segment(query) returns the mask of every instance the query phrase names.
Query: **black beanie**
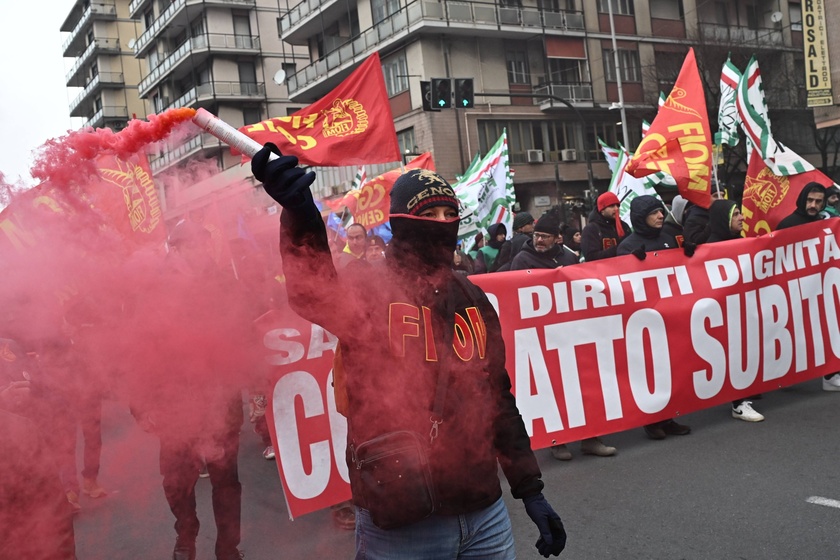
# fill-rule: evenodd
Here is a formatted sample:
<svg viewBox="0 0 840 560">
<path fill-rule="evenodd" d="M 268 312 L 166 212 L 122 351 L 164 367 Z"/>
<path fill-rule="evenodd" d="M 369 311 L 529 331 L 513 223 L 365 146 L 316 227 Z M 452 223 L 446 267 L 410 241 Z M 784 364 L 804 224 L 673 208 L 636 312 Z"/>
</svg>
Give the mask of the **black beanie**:
<svg viewBox="0 0 840 560">
<path fill-rule="evenodd" d="M 556 236 L 560 233 L 560 217 L 556 207 L 544 213 L 537 221 L 534 228 L 535 232 L 545 233 Z"/>
<path fill-rule="evenodd" d="M 459 203 L 454 191 L 447 181 L 435 172 L 424 169 L 410 169 L 395 181 L 390 194 L 390 214 L 399 214 L 417 216 L 427 208 L 435 206 L 447 206 L 459 211 Z"/>
<path fill-rule="evenodd" d="M 512 226 L 514 231 L 522 228 L 523 227 L 534 223 L 534 219 L 531 214 L 525 211 L 522 211 L 515 214 Z"/>
</svg>

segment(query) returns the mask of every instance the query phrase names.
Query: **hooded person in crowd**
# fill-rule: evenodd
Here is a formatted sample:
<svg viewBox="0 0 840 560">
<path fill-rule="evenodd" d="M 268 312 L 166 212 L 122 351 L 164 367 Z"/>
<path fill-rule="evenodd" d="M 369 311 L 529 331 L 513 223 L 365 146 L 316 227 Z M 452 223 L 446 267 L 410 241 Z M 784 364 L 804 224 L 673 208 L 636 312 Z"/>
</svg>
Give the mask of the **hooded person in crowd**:
<svg viewBox="0 0 840 560">
<path fill-rule="evenodd" d="M 590 213 L 589 222 L 585 227 L 581 235 L 581 251 L 586 261 L 593 261 L 616 256 L 617 247 L 622 240 L 631 233 L 631 227 L 621 220 L 619 214 L 620 202 L 615 193 L 607 192 L 599 196 L 596 203 L 597 210 Z"/>
<path fill-rule="evenodd" d="M 671 202 L 671 207 L 665 219 L 663 227 L 663 231 L 676 239 L 678 246 L 682 247 L 684 243 L 683 225 L 682 226 L 687 200 L 680 195 L 676 195 Z"/>
<path fill-rule="evenodd" d="M 804 186 L 798 195 L 794 212 L 781 220 L 776 227 L 777 230 L 796 226 L 813 222 L 823 218 L 821 214 L 825 206 L 826 196 L 826 187 L 816 182 L 810 182 Z"/>
<path fill-rule="evenodd" d="M 840 217 L 840 189 L 835 184 L 826 189 L 826 203 L 824 211 L 827 218 Z"/>
<path fill-rule="evenodd" d="M 515 214 L 512 226 L 513 230 L 513 234 L 512 238 L 504 242 L 497 258 L 497 271 L 502 271 L 509 270 L 513 259 L 521 250 L 526 241 L 530 240 L 534 229 L 534 219 L 531 214 L 525 211 L 522 211 Z"/>
<path fill-rule="evenodd" d="M 566 225 L 560 229 L 563 237 L 565 245 L 580 257 L 581 247 L 581 231 L 572 225 Z"/>
<path fill-rule="evenodd" d="M 330 259 L 325 228 L 309 190 L 315 174 L 299 168 L 296 156 L 269 157 L 276 147 L 269 144 L 254 156 L 251 168 L 266 190 L 282 207 L 280 244 L 290 304 L 297 313 L 337 336 L 343 364 L 347 403 L 347 459 L 353 502 L 357 510 L 356 558 L 515 558 L 511 526 L 496 471 L 500 463 L 515 498 L 523 500 L 526 511 L 539 529 L 538 551 L 546 557 L 559 554 L 566 544 L 562 522 L 543 496 L 541 475 L 505 369 L 504 344 L 497 315 L 483 292 L 451 268 L 459 226 L 459 202 L 451 186 L 434 171 L 411 169 L 396 179 L 391 192 L 390 221 L 393 234 L 384 268 L 349 267 L 338 273 Z M 417 434 L 428 461 L 427 475 L 402 477 L 393 469 L 409 467 L 404 463 L 382 466 L 389 475 L 370 478 L 362 451 L 377 442 L 388 441 L 397 433 Z M 391 487 L 409 482 L 418 486 L 417 493 Z M 377 298 L 369 298 L 370 285 L 377 285 Z M 466 538 L 463 527 L 476 531 Z"/>
<path fill-rule="evenodd" d="M 709 217 L 709 209 L 698 205 L 694 203 L 688 202 L 685 209 L 682 223 L 684 239 L 690 246 L 694 247 L 706 242 L 710 234 Z M 717 181 L 713 181 L 711 188 L 711 201 L 726 199 L 728 195 L 725 187 L 721 186 Z"/>
<path fill-rule="evenodd" d="M 550 269 L 579 263 L 575 253 L 563 244 L 563 237 L 560 233 L 560 220 L 556 206 L 542 215 L 535 225 L 532 239 L 525 242 L 522 249 L 513 260 L 510 270 L 542 269 Z"/>
<path fill-rule="evenodd" d="M 502 223 L 497 223 L 489 226 L 488 229 L 487 244 L 479 249 L 476 256 L 474 264 L 474 273 L 477 274 L 491 272 L 496 272 L 499 266 L 498 258 L 500 250 L 505 241 L 507 233 L 507 227 Z"/>
<path fill-rule="evenodd" d="M 713 243 L 742 238 L 742 234 L 744 218 L 735 202 L 728 200 L 715 200 L 709 208 L 709 218 L 710 234 L 706 243 Z M 756 411 L 752 406 L 752 399 L 758 396 L 733 400 L 731 413 L 734 418 L 750 422 L 759 422 L 764 420 L 764 416 Z"/>
<path fill-rule="evenodd" d="M 678 247 L 677 243 L 674 237 L 663 231 L 666 210 L 662 201 L 651 195 L 641 195 L 632 200 L 630 211 L 631 222 L 633 227 L 633 232 L 618 245 L 617 255 L 635 254 L 640 260 L 644 260 L 646 251 L 655 251 Z"/>
<path fill-rule="evenodd" d="M 618 245 L 618 256 L 632 254 L 640 260 L 645 260 L 647 251 L 657 251 L 677 247 L 676 239 L 663 231 L 664 219 L 666 210 L 662 201 L 652 195 L 641 195 L 632 200 L 630 210 L 631 220 L 634 232 Z M 669 419 L 644 426 L 644 429 L 649 438 L 656 440 L 664 439 L 667 435 L 686 435 L 690 433 L 690 427 L 679 424 L 672 419 Z"/>
</svg>

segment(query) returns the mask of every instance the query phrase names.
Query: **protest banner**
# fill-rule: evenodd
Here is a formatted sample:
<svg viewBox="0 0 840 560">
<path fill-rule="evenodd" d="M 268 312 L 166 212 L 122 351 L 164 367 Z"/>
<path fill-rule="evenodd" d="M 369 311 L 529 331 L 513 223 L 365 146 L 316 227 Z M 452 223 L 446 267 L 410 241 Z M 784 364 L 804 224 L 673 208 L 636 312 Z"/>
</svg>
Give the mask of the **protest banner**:
<svg viewBox="0 0 840 560">
<path fill-rule="evenodd" d="M 770 235 L 700 246 L 691 259 L 679 250 L 649 252 L 645 261 L 629 256 L 549 270 L 518 271 L 472 276 L 471 280 L 484 289 L 499 313 L 506 347 L 506 362 L 516 400 L 535 449 L 634 428 L 840 371 L 840 243 L 840 220 L 832 219 L 776 232 Z M 263 343 L 276 354 L 271 427 L 277 432 L 278 465 L 293 517 L 348 498 L 344 459 L 346 423 L 336 412 L 329 374 L 335 341 L 327 332 L 285 312 Z"/>
</svg>

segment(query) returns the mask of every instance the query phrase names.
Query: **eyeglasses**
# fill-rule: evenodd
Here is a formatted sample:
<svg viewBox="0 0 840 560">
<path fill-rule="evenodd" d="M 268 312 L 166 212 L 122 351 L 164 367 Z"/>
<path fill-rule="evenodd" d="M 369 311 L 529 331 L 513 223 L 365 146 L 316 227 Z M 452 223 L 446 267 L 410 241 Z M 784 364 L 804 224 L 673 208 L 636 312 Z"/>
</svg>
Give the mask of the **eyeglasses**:
<svg viewBox="0 0 840 560">
<path fill-rule="evenodd" d="M 532 234 L 534 239 L 537 240 L 549 240 L 555 237 L 554 235 L 541 233 L 536 233 L 536 232 Z"/>
</svg>

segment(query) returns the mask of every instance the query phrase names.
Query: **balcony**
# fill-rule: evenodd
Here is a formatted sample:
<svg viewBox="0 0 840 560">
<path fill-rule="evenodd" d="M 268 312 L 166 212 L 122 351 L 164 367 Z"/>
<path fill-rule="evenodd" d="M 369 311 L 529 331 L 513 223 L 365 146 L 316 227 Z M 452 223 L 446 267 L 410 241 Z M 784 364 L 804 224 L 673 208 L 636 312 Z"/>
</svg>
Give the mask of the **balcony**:
<svg viewBox="0 0 840 560">
<path fill-rule="evenodd" d="M 549 95 L 563 99 L 576 106 L 593 106 L 593 96 L 591 84 L 549 84 L 535 88 L 534 95 Z M 559 101 L 549 98 L 534 98 L 534 104 L 540 106 L 540 110 L 544 112 L 556 109 L 568 109 L 567 105 Z"/>
<path fill-rule="evenodd" d="M 227 6 L 235 8 L 240 8 L 244 6 L 254 6 L 257 0 L 188 0 L 186 5 L 196 5 L 200 4 L 206 6 Z M 152 0 L 133 0 L 129 4 L 129 17 L 135 19 L 139 19 L 141 11 L 147 6 L 152 4 Z"/>
<path fill-rule="evenodd" d="M 729 26 L 700 22 L 699 27 L 701 39 L 712 43 L 771 48 L 785 47 L 781 29 L 771 28 L 763 28 L 753 29 L 745 27 Z"/>
<path fill-rule="evenodd" d="M 189 26 L 189 18 L 195 17 L 195 13 L 187 13 L 186 7 L 198 4 L 205 5 L 228 5 L 232 7 L 247 7 L 255 5 L 256 0 L 175 0 L 140 36 L 137 40 L 134 47 L 135 57 L 142 57 L 154 43 L 153 39 L 160 36 L 161 32 L 171 27 L 178 27 L 185 28 Z"/>
<path fill-rule="evenodd" d="M 116 38 L 95 38 L 77 59 L 72 68 L 66 75 L 66 83 L 68 87 L 84 87 L 86 77 L 85 72 L 81 72 L 92 59 L 95 55 L 108 53 L 117 54 L 120 52 L 119 40 Z"/>
<path fill-rule="evenodd" d="M 122 73 L 101 72 L 89 82 L 85 88 L 74 100 L 70 105 L 70 116 L 74 117 L 83 116 L 88 112 L 87 107 L 82 105 L 86 101 L 90 101 L 93 94 L 101 89 L 108 87 L 124 87 L 124 78 Z"/>
<path fill-rule="evenodd" d="M 201 106 L 205 103 L 218 100 L 265 100 L 265 83 L 247 83 L 215 81 L 194 87 L 173 102 L 165 106 L 164 109 Z"/>
<path fill-rule="evenodd" d="M 64 43 L 62 51 L 64 57 L 76 57 L 81 55 L 84 51 L 86 47 L 86 27 L 94 20 L 116 20 L 116 6 L 113 4 L 91 3 L 84 12 L 81 18 Z"/>
<path fill-rule="evenodd" d="M 119 121 L 123 123 L 128 122 L 128 109 L 124 106 L 106 106 L 101 108 L 83 125 L 83 129 L 88 127 L 97 128 L 101 127 L 107 122 Z"/>
<path fill-rule="evenodd" d="M 495 39 L 531 37 L 534 33 L 544 31 L 556 31 L 583 37 L 584 27 L 583 14 L 578 12 L 555 12 L 532 8 L 509 8 L 487 3 L 416 0 L 377 24 L 325 54 L 321 59 L 303 68 L 288 78 L 288 95 L 301 94 L 308 88 L 311 96 L 324 95 L 334 83 L 326 84 L 327 78 L 354 65 L 375 51 L 387 51 L 389 46 L 405 39 L 410 35 L 420 33 L 486 37 Z"/>
<path fill-rule="evenodd" d="M 218 150 L 227 146 L 222 144 L 220 140 L 208 133 L 202 133 L 164 153 L 159 157 L 150 161 L 150 168 L 153 174 L 155 174 L 167 168 L 188 157 L 198 153 L 204 150 Z"/>
<path fill-rule="evenodd" d="M 188 39 L 147 75 L 143 78 L 138 86 L 139 96 L 144 99 L 153 87 L 170 74 L 176 74 L 180 66 L 192 57 L 196 58 L 190 68 L 199 66 L 212 52 L 219 52 L 234 53 L 238 55 L 259 54 L 260 50 L 260 42 L 259 37 L 255 36 L 224 34 L 205 34 Z"/>
</svg>

